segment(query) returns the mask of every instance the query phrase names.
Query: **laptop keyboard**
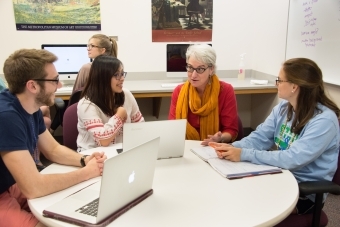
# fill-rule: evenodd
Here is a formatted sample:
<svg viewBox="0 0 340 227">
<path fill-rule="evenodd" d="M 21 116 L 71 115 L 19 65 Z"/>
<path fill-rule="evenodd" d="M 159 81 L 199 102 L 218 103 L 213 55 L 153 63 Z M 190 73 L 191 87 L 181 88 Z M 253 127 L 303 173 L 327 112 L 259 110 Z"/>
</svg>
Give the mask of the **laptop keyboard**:
<svg viewBox="0 0 340 227">
<path fill-rule="evenodd" d="M 85 214 L 96 217 L 97 215 L 98 208 L 99 198 L 96 199 L 80 208 L 75 211 L 76 212 L 82 213 Z"/>
</svg>

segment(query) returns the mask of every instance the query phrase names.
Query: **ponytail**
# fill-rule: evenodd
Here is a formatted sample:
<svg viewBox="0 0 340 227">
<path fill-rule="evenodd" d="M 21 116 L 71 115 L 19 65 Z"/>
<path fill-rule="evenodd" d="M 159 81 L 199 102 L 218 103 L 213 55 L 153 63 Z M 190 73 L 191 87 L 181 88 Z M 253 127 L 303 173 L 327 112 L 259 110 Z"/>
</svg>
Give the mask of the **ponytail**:
<svg viewBox="0 0 340 227">
<path fill-rule="evenodd" d="M 118 53 L 116 52 L 118 52 L 118 48 L 116 40 L 109 37 L 108 37 L 111 44 L 111 48 L 110 55 L 117 58 L 118 57 Z"/>
</svg>

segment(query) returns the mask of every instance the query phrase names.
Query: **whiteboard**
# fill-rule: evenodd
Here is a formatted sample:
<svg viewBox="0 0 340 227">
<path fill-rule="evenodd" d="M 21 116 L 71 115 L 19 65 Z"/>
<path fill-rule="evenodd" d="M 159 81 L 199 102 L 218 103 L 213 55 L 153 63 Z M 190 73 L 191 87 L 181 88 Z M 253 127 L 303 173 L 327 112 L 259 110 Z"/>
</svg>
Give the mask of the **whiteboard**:
<svg viewBox="0 0 340 227">
<path fill-rule="evenodd" d="M 323 78 L 325 82 L 333 84 L 340 85 L 340 0 L 290 0 L 288 26 L 286 52 L 286 59 L 301 57 L 309 58 L 315 61 L 321 69 L 323 73 Z"/>
</svg>

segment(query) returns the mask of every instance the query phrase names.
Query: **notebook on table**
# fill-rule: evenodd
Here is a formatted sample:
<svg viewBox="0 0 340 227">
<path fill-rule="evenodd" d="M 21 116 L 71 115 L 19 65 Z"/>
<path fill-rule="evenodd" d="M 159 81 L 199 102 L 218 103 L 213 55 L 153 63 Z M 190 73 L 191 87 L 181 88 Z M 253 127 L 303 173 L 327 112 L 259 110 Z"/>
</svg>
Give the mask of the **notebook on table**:
<svg viewBox="0 0 340 227">
<path fill-rule="evenodd" d="M 190 150 L 203 160 L 209 163 L 213 169 L 214 169 L 225 178 L 232 179 L 262 175 L 269 174 L 282 173 L 281 169 L 277 167 L 266 165 L 261 165 L 255 164 L 248 162 L 234 162 L 224 159 L 220 159 L 213 148 L 209 146 L 204 146 L 200 147 L 193 148 Z"/>
<path fill-rule="evenodd" d="M 106 160 L 104 164 L 103 174 L 101 181 L 91 185 L 65 198 L 44 210 L 43 216 L 53 218 L 70 223 L 83 226 L 105 226 L 134 206 L 142 201 L 153 193 L 152 186 L 160 138 L 157 137 L 141 144 L 130 149 L 121 154 Z"/>
<path fill-rule="evenodd" d="M 160 137 L 160 142 L 158 155 L 158 159 L 175 158 L 182 157 L 184 153 L 185 143 L 186 126 L 187 120 L 185 119 L 178 119 L 176 120 L 169 120 L 155 121 L 135 123 L 125 123 L 123 126 L 123 151 L 127 150 L 135 146 L 143 141 L 151 139 L 151 138 Z"/>
</svg>

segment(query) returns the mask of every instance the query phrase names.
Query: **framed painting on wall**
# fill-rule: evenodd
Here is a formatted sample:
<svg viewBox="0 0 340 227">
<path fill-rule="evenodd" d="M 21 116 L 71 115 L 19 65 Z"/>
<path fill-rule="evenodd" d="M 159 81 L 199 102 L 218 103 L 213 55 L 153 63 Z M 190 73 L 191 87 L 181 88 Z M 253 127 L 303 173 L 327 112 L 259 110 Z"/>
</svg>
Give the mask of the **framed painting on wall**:
<svg viewBox="0 0 340 227">
<path fill-rule="evenodd" d="M 99 0 L 48 0 L 43 1 L 37 0 L 12 0 L 17 30 L 101 30 L 100 4 Z"/>
<path fill-rule="evenodd" d="M 155 42 L 206 42 L 212 40 L 213 16 L 213 0 L 162 0 L 151 0 L 152 14 L 152 41 Z"/>
</svg>

